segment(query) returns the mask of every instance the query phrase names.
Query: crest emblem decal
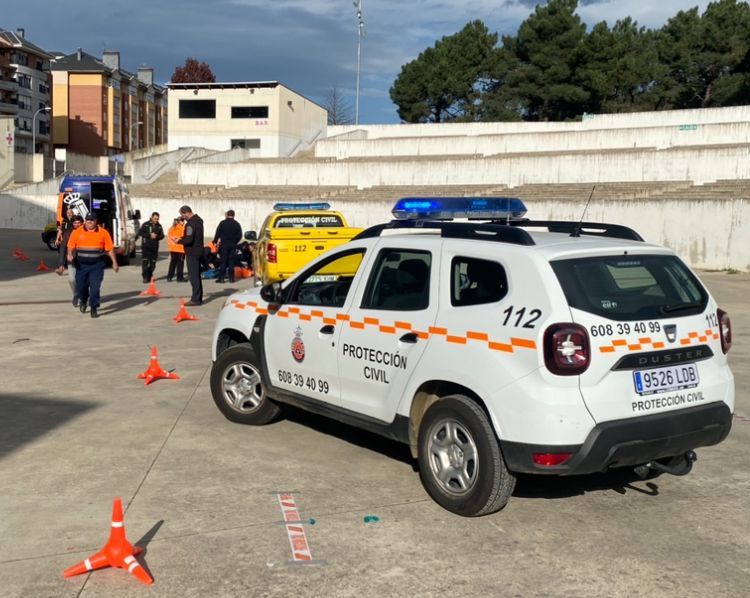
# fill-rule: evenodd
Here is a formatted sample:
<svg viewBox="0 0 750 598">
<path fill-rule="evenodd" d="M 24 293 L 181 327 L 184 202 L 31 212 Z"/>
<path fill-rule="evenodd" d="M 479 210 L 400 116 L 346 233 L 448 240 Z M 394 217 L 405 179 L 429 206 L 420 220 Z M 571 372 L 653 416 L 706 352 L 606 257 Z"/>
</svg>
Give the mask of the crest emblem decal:
<svg viewBox="0 0 750 598">
<path fill-rule="evenodd" d="M 297 327 L 294 332 L 295 335 L 291 343 L 291 352 L 292 356 L 297 363 L 303 363 L 305 356 L 305 347 L 304 343 L 302 339 L 302 331 L 300 327 Z"/>
<path fill-rule="evenodd" d="M 667 340 L 671 343 L 675 342 L 677 336 L 676 331 L 676 325 L 672 324 L 668 324 L 663 326 L 664 331 L 666 335 Z"/>
</svg>

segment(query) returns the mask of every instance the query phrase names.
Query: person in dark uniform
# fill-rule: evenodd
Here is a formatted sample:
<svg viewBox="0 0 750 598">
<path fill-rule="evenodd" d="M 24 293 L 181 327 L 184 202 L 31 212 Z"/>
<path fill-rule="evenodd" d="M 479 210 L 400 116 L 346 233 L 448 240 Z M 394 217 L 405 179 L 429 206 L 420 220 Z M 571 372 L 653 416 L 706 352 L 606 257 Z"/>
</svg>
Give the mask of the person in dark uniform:
<svg viewBox="0 0 750 598">
<path fill-rule="evenodd" d="M 228 210 L 225 214 L 225 219 L 218 224 L 214 237 L 213 242 L 218 248 L 219 258 L 220 262 L 216 283 L 223 283 L 225 279 L 225 274 L 231 284 L 235 281 L 234 270 L 234 258 L 235 250 L 242 237 L 242 230 L 241 226 L 234 218 L 235 214 L 234 210 Z"/>
<path fill-rule="evenodd" d="M 189 305 L 194 306 L 202 305 L 203 299 L 203 293 L 200 266 L 204 250 L 204 230 L 203 221 L 197 214 L 193 213 L 189 206 L 185 205 L 180 208 L 179 213 L 186 221 L 183 235 L 181 239 L 173 238 L 174 242 L 181 244 L 185 250 L 185 257 L 188 270 L 188 274 L 192 289 L 192 296 Z"/>
<path fill-rule="evenodd" d="M 72 305 L 77 308 L 79 303 L 78 298 L 76 280 L 76 267 L 75 260 L 71 263 L 68 262 L 67 244 L 71 235 L 77 228 L 83 225 L 84 219 L 80 215 L 72 213 L 72 209 L 68 208 L 71 227 L 63 227 L 62 235 L 59 246 L 59 258 L 58 267 L 56 271 L 61 277 L 67 270 L 68 276 L 68 280 L 72 293 Z"/>
<path fill-rule="evenodd" d="M 149 221 L 144 223 L 141 227 L 138 234 L 142 239 L 142 273 L 143 283 L 149 283 L 153 275 L 158 257 L 159 241 L 165 237 L 163 228 L 159 222 L 159 212 L 153 212 Z"/>
</svg>

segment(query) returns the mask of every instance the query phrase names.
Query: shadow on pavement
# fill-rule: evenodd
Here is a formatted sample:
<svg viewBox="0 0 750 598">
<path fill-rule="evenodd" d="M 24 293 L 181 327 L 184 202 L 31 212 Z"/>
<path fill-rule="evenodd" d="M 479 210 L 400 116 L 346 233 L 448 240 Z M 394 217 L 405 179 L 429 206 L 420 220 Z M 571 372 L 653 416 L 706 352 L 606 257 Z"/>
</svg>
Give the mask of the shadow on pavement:
<svg viewBox="0 0 750 598">
<path fill-rule="evenodd" d="M 10 395 L 0 392 L 0 460 L 14 451 L 97 406 L 93 403 L 61 399 L 49 399 L 31 395 Z"/>
<path fill-rule="evenodd" d="M 513 497 L 551 499 L 568 498 L 592 492 L 611 490 L 623 495 L 628 491 L 638 492 L 650 496 L 658 496 L 659 492 L 658 485 L 650 481 L 642 480 L 630 469 L 625 468 L 602 473 L 566 477 L 534 475 L 519 475 Z"/>
<path fill-rule="evenodd" d="M 367 431 L 312 413 L 284 404 L 282 418 L 337 438 L 349 443 L 381 454 L 392 459 L 400 461 L 411 466 L 414 471 L 418 471 L 417 462 L 411 456 L 409 447 L 405 444 L 388 439 Z"/>
</svg>

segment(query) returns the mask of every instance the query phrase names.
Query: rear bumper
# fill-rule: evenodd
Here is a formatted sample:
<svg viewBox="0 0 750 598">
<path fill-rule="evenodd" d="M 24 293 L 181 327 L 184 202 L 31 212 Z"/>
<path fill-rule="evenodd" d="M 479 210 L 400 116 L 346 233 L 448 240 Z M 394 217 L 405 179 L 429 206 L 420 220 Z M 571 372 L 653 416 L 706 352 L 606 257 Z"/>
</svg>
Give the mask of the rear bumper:
<svg viewBox="0 0 750 598">
<path fill-rule="evenodd" d="M 718 444 L 725 439 L 731 429 L 732 415 L 728 406 L 722 402 L 692 408 L 629 419 L 604 422 L 594 427 L 582 445 L 538 445 L 501 441 L 500 444 L 508 467 L 511 471 L 523 473 L 569 475 L 599 472 L 615 467 L 637 466 L 653 460 L 680 455 L 691 449 Z M 562 466 L 544 467 L 534 463 L 532 457 L 533 453 L 560 453 L 565 452 L 574 453 Z"/>
</svg>

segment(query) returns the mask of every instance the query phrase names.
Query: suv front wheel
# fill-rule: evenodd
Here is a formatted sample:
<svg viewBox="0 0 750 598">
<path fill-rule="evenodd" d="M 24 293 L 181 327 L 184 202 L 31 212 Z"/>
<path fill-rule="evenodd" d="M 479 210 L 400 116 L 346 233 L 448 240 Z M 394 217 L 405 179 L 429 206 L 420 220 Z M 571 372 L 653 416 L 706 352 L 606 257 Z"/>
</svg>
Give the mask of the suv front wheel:
<svg viewBox="0 0 750 598">
<path fill-rule="evenodd" d="M 516 478 L 507 468 L 491 425 L 485 413 L 477 403 L 462 395 L 450 395 L 432 404 L 425 413 L 420 425 L 418 443 L 420 477 L 427 492 L 435 501 L 446 509 L 462 516 L 477 516 L 493 513 L 504 507 L 513 492 Z"/>
<path fill-rule="evenodd" d="M 230 347 L 220 354 L 212 367 L 210 385 L 213 398 L 220 411 L 231 421 L 251 425 L 263 425 L 272 421 L 280 412 L 279 406 L 272 402 L 266 394 L 260 371 L 260 366 L 252 348 L 247 342 Z"/>
</svg>

